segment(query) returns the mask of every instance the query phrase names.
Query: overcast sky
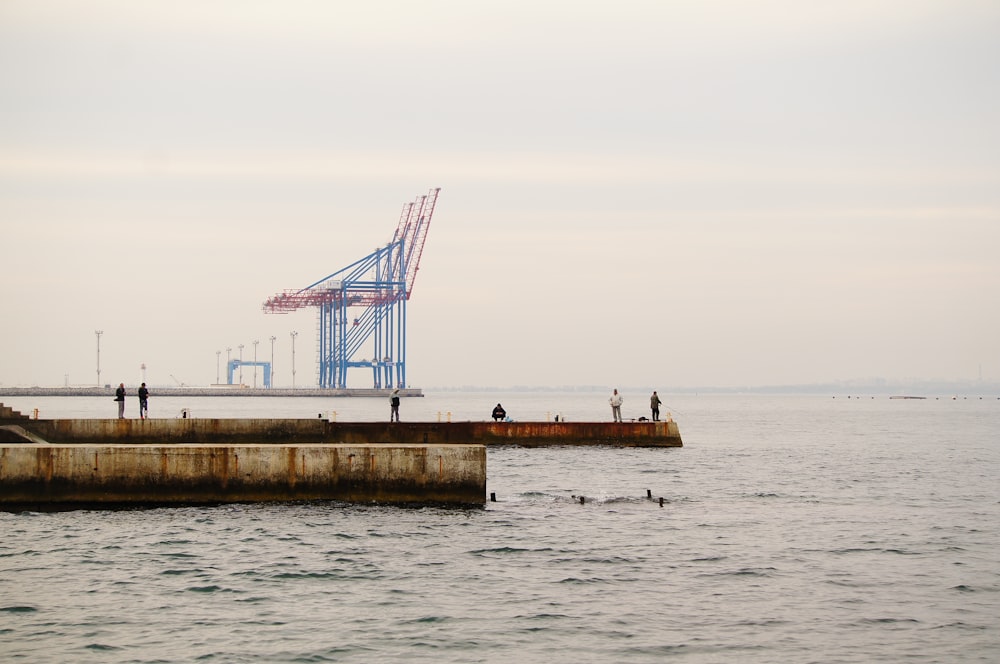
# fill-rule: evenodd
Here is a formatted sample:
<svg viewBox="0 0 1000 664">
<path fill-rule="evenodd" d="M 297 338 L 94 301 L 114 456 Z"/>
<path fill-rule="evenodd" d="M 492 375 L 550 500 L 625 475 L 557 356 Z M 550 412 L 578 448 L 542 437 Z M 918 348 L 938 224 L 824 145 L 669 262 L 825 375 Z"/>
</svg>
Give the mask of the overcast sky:
<svg viewBox="0 0 1000 664">
<path fill-rule="evenodd" d="M 296 329 L 296 385 L 316 384 L 315 310 L 264 315 L 262 301 L 281 290 L 306 286 L 389 242 L 403 205 L 434 187 L 442 188 L 409 308 L 407 378 L 416 387 L 479 385 L 729 386 L 799 384 L 873 377 L 1000 380 L 1000 3 L 989 0 L 799 2 L 694 0 L 316 1 L 0 0 L 0 386 L 96 384 L 96 333 L 101 329 L 101 383 L 137 383 L 143 362 L 152 385 L 215 383 L 218 351 L 244 344 L 244 359 L 269 359 L 274 335 L 275 386 L 291 385 L 291 331 Z M 349 386 L 370 387 L 370 373 L 353 370 Z"/>
</svg>

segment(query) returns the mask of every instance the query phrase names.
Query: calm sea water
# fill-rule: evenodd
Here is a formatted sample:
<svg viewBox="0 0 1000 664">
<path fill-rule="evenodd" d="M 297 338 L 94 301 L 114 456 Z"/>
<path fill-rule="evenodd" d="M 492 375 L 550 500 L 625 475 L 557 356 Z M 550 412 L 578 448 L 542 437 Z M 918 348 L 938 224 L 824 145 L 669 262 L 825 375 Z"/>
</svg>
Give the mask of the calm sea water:
<svg viewBox="0 0 1000 664">
<path fill-rule="evenodd" d="M 684 449 L 489 449 L 487 490 L 498 497 L 483 509 L 399 508 L 328 503 L 45 513 L 0 513 L 0 652 L 4 661 L 31 662 L 661 662 L 1000 662 L 1000 400 L 989 398 L 906 400 L 809 397 L 674 396 L 661 395 L 682 430 Z M 403 401 L 403 420 L 484 419 L 499 400 L 514 419 L 611 419 L 606 394 L 489 394 L 437 393 Z M 185 407 L 196 417 L 315 417 L 319 414 L 350 420 L 388 419 L 384 399 L 154 398 L 151 414 L 174 418 Z M 4 402 L 26 413 L 38 406 L 43 417 L 114 417 L 111 399 L 7 398 Z M 647 394 L 626 394 L 625 417 L 646 414 Z"/>
</svg>

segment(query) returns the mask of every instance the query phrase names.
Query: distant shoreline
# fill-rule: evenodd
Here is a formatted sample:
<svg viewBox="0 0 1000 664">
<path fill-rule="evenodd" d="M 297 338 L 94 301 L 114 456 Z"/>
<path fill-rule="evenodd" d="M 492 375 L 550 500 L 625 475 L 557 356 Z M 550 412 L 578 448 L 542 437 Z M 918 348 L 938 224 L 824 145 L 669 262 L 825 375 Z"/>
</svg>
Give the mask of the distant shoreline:
<svg viewBox="0 0 1000 664">
<path fill-rule="evenodd" d="M 269 389 L 234 386 L 204 387 L 189 387 L 185 386 L 164 388 L 150 387 L 151 396 L 167 397 L 172 396 L 201 397 L 389 397 L 392 393 L 394 388 L 346 388 L 336 389 L 314 388 L 273 388 Z M 114 397 L 116 387 L 96 387 L 20 387 L 0 388 L 0 397 L 52 396 L 61 397 Z M 421 388 L 399 388 L 399 394 L 403 397 L 424 397 Z M 135 386 L 129 386 L 130 396 L 134 396 Z"/>
<path fill-rule="evenodd" d="M 1000 398 L 1000 383 L 971 381 L 933 381 L 891 382 L 869 384 L 852 382 L 796 385 L 720 386 L 682 387 L 664 385 L 650 386 L 616 385 L 619 391 L 630 393 L 648 393 L 655 389 L 662 395 L 723 395 L 816 396 L 854 398 L 868 397 L 951 398 Z M 234 385 L 192 386 L 154 386 L 149 387 L 154 396 L 175 396 L 306 397 L 388 397 L 394 388 L 322 388 L 314 387 L 265 389 Z M 581 385 L 527 386 L 462 385 L 458 386 L 434 386 L 426 388 L 400 388 L 400 395 L 404 397 L 424 397 L 426 391 L 445 393 L 461 392 L 502 393 L 597 393 L 610 392 L 612 386 Z M 84 397 L 113 396 L 116 386 L 104 387 L 91 386 L 57 387 L 30 386 L 26 387 L 0 387 L 0 397 L 51 396 L 62 397 L 79 396 Z M 133 396 L 138 384 L 127 384 L 127 388 Z"/>
</svg>

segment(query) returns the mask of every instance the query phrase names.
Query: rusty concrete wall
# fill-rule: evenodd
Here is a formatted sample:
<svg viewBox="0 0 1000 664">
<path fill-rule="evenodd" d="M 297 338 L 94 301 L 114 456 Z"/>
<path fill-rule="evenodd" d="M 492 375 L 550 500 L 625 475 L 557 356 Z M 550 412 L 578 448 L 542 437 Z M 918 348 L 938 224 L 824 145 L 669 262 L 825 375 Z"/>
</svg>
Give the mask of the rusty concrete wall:
<svg viewBox="0 0 1000 664">
<path fill-rule="evenodd" d="M 334 443 L 345 442 L 328 436 L 328 421 L 317 419 L 214 419 L 210 418 L 164 419 L 81 419 L 35 420 L 21 425 L 52 443 L 115 444 L 171 444 L 194 443 L 205 444 Z"/>
<path fill-rule="evenodd" d="M 479 445 L 424 446 L 420 445 L 366 446 L 338 445 L 256 445 L 234 446 L 194 445 L 76 445 L 20 444 L 0 446 L 0 507 L 129 504 L 178 504 L 306 500 L 395 503 L 485 504 L 486 462 L 485 448 Z"/>
<path fill-rule="evenodd" d="M 33 420 L 19 424 L 50 443 L 97 444 L 167 444 L 190 443 L 213 444 L 421 444 L 467 444 L 536 446 L 551 445 L 602 445 L 656 447 L 681 447 L 682 441 L 676 422 L 491 422 L 329 422 L 318 419 L 101 419 Z"/>
<path fill-rule="evenodd" d="M 485 422 L 482 434 L 477 441 L 488 445 L 511 444 L 527 447 L 554 445 L 605 445 L 623 447 L 682 447 L 682 441 L 677 423 L 673 421 L 649 422 Z"/>
</svg>

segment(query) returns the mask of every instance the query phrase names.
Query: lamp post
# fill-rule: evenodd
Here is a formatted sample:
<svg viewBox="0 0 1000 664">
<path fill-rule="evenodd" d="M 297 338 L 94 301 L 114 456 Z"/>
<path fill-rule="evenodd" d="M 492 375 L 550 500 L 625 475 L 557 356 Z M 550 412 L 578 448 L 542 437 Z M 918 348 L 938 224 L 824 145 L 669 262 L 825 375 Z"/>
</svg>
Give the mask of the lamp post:
<svg viewBox="0 0 1000 664">
<path fill-rule="evenodd" d="M 297 330 L 290 333 L 292 345 L 292 388 L 295 389 L 295 377 L 296 373 L 295 362 L 295 340 L 298 334 Z"/>
<path fill-rule="evenodd" d="M 100 367 L 100 340 L 104 330 L 95 330 L 96 339 L 97 343 L 97 384 L 99 388 L 101 385 L 101 380 L 100 376 L 101 372 Z"/>
<path fill-rule="evenodd" d="M 271 344 L 271 359 L 270 376 L 270 380 L 269 387 L 273 387 L 274 383 L 274 343 L 277 337 L 273 335 L 269 337 Z"/>
<path fill-rule="evenodd" d="M 220 368 L 221 350 L 216 350 L 217 358 L 217 374 L 216 385 L 220 384 Z"/>
<path fill-rule="evenodd" d="M 253 340 L 254 354 L 254 389 L 258 388 L 257 387 L 257 348 L 260 340 Z"/>
<path fill-rule="evenodd" d="M 238 344 L 239 354 L 239 361 L 240 365 L 239 378 L 239 384 L 242 389 L 243 383 L 243 376 L 242 359 L 242 355 L 244 344 Z"/>
<path fill-rule="evenodd" d="M 226 350 L 227 354 L 227 384 L 231 384 L 230 366 L 231 358 L 231 352 L 232 348 L 227 346 Z"/>
</svg>

